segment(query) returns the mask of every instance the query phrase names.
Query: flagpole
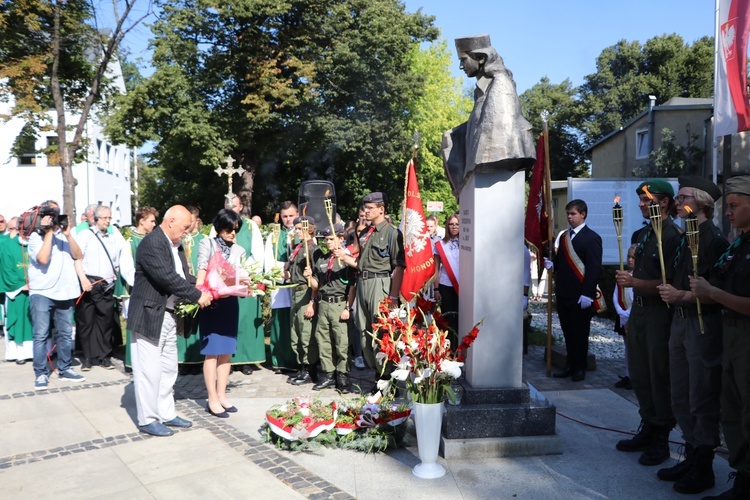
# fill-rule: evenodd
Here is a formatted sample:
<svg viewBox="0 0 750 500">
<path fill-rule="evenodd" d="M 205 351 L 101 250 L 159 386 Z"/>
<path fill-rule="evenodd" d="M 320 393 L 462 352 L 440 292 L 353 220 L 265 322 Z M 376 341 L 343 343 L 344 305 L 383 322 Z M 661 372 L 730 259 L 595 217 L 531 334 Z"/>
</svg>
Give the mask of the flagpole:
<svg viewBox="0 0 750 500">
<path fill-rule="evenodd" d="M 718 139 L 716 135 L 716 99 L 718 83 L 719 52 L 720 48 L 719 14 L 720 0 L 715 0 L 715 26 L 714 59 L 714 69 L 713 116 L 713 128 L 714 126 L 712 144 L 712 182 L 717 185 L 718 179 Z M 720 220 L 720 215 L 716 215 L 716 221 Z"/>
<path fill-rule="evenodd" d="M 544 151 L 545 159 L 545 178 L 544 176 L 545 191 L 544 210 L 548 218 L 548 222 L 547 226 L 548 230 L 548 258 L 551 262 L 553 258 L 553 243 L 554 219 L 551 215 L 550 211 L 551 201 L 551 183 L 548 124 L 549 112 L 545 109 L 541 114 L 543 125 Z M 546 376 L 551 378 L 551 361 L 552 357 L 551 353 L 552 341 L 552 273 L 548 271 L 547 282 L 547 323 Z"/>
</svg>

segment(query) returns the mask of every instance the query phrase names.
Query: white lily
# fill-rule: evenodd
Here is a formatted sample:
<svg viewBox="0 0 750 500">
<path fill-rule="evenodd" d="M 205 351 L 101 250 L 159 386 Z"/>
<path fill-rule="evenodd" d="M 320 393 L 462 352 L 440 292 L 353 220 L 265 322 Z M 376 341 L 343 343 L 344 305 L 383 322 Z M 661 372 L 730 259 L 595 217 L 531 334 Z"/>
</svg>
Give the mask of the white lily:
<svg viewBox="0 0 750 500">
<path fill-rule="evenodd" d="M 458 379 L 461 375 L 461 368 L 465 363 L 456 361 L 448 360 L 443 360 L 440 365 L 441 371 L 446 373 L 454 379 Z"/>
<path fill-rule="evenodd" d="M 401 381 L 405 381 L 408 377 L 410 373 L 410 371 L 406 369 L 396 369 L 391 373 L 391 377 L 397 380 Z"/>
</svg>

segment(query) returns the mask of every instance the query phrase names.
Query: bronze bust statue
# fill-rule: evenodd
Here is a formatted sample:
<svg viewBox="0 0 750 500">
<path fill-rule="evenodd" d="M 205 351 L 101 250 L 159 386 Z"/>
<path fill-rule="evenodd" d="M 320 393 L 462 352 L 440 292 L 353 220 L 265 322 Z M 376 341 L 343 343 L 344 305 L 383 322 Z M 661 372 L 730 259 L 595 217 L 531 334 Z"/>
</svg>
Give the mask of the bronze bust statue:
<svg viewBox="0 0 750 500">
<path fill-rule="evenodd" d="M 491 172 L 501 170 L 517 171 L 531 166 L 535 161 L 535 148 L 531 132 L 532 126 L 521 114 L 521 108 L 512 74 L 505 66 L 502 59 L 490 43 L 489 34 L 456 39 L 455 43 L 462 70 L 470 77 L 476 77 L 475 104 L 468 121 L 444 133 L 442 147 L 444 167 L 457 199 L 465 183 L 474 172 Z"/>
</svg>

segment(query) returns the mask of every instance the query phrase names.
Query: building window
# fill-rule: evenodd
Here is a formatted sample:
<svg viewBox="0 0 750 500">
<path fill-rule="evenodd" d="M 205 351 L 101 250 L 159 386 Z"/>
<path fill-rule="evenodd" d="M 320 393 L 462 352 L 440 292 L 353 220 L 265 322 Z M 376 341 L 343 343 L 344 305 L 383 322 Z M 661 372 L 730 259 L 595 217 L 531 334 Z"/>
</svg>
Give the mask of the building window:
<svg viewBox="0 0 750 500">
<path fill-rule="evenodd" d="M 48 166 L 60 166 L 60 158 L 58 144 L 59 140 L 57 136 L 46 136 L 47 143 L 45 152 L 47 157 L 47 162 Z"/>
<path fill-rule="evenodd" d="M 16 156 L 19 166 L 34 166 L 36 163 L 36 145 L 37 135 L 35 130 L 28 124 L 24 126 L 12 145 L 11 151 L 13 156 Z"/>
<path fill-rule="evenodd" d="M 648 129 L 636 130 L 636 159 L 643 159 L 648 158 L 650 152 L 648 149 L 649 138 L 649 134 Z"/>
</svg>

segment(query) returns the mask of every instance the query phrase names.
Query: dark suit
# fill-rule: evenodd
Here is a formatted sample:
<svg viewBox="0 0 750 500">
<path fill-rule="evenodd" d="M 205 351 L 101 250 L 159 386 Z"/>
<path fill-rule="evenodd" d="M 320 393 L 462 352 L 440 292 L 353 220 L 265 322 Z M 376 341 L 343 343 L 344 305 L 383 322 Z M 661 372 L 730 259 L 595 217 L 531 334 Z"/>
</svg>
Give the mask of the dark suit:
<svg viewBox="0 0 750 500">
<path fill-rule="evenodd" d="M 178 246 L 178 253 L 185 279 L 176 270 L 171 243 L 160 226 L 143 238 L 138 248 L 135 280 L 131 296 L 127 328 L 132 331 L 131 342 L 131 351 L 134 384 L 139 426 L 146 426 L 156 421 L 164 423 L 175 418 L 173 387 L 177 377 L 176 316 L 166 308 L 169 297 L 174 295 L 190 302 L 198 302 L 202 293 L 191 284 L 187 263 L 182 245 Z"/>
<path fill-rule="evenodd" d="M 173 294 L 190 302 L 197 303 L 202 293 L 189 281 L 192 277 L 189 273 L 184 248 L 180 245 L 178 251 L 184 273 L 187 279 L 183 279 L 175 270 L 173 255 L 167 238 L 161 227 L 157 227 L 144 238 L 138 247 L 135 279 L 130 301 L 127 328 L 141 336 L 156 342 L 159 338 L 169 296 Z"/>
<path fill-rule="evenodd" d="M 572 240 L 573 249 L 584 266 L 583 281 L 579 277 L 575 268 L 570 262 L 564 247 L 564 239 L 569 235 L 563 235 L 554 260 L 555 288 L 558 315 L 566 342 L 568 369 L 585 371 L 587 367 L 588 340 L 590 329 L 590 321 L 595 312 L 594 306 L 584 309 L 577 303 L 582 295 L 595 301 L 597 283 L 601 275 L 602 253 L 602 241 L 599 235 L 584 224 L 576 233 Z"/>
</svg>

